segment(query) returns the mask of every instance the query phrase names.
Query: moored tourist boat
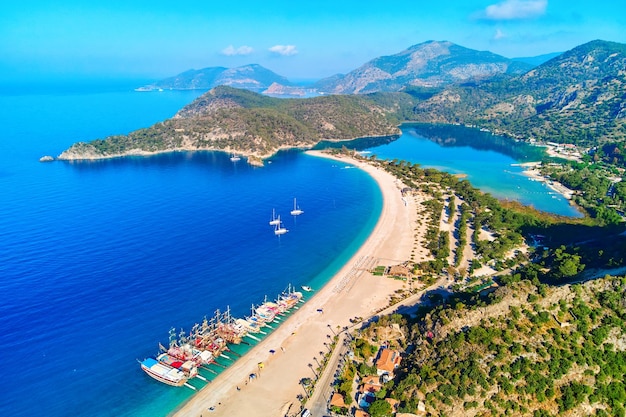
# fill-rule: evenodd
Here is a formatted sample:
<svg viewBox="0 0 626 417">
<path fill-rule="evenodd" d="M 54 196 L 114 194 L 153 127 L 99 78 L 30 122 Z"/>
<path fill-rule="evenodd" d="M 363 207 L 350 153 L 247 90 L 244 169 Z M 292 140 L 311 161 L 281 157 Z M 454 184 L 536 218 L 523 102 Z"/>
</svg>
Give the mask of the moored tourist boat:
<svg viewBox="0 0 626 417">
<path fill-rule="evenodd" d="M 300 301 L 302 300 L 303 296 L 301 292 L 295 290 L 289 285 L 287 289 L 279 296 L 279 302 L 287 303 L 292 309 Z"/>
<path fill-rule="evenodd" d="M 193 378 L 198 376 L 198 370 L 196 365 L 194 361 L 190 360 L 184 361 L 168 353 L 161 353 L 155 358 L 158 362 L 179 370 L 183 372 L 187 379 Z"/>
<path fill-rule="evenodd" d="M 200 365 L 207 365 L 213 362 L 214 362 L 214 358 L 213 353 L 207 350 L 199 349 L 193 347 L 189 347 L 194 357 L 198 359 L 200 363 Z"/>
<path fill-rule="evenodd" d="M 285 304 L 280 304 L 276 302 L 273 302 L 268 301 L 264 302 L 263 307 L 272 311 L 276 315 L 282 314 L 283 313 L 287 310 Z"/>
<path fill-rule="evenodd" d="M 213 360 L 213 356 L 211 352 L 202 349 L 198 349 L 194 347 L 189 344 L 185 344 L 182 346 L 172 346 L 168 349 L 166 349 L 162 346 L 160 346 L 161 350 L 178 359 L 184 361 L 189 360 L 194 362 L 198 367 L 204 365 L 210 364 Z"/>
<path fill-rule="evenodd" d="M 236 323 L 230 314 L 230 310 L 228 307 L 225 313 L 220 313 L 218 309 L 215 316 L 217 322 L 215 331 L 218 336 L 224 339 L 228 343 L 238 344 L 241 343 L 242 339 L 246 332 L 242 325 Z"/>
<path fill-rule="evenodd" d="M 262 320 L 266 323 L 270 323 L 271 322 L 275 319 L 276 315 L 276 311 L 273 309 L 264 304 L 254 309 L 255 316 L 259 317 Z"/>
<path fill-rule="evenodd" d="M 140 362 L 142 370 L 150 376 L 160 382 L 173 386 L 181 386 L 185 384 L 188 378 L 186 376 L 183 371 L 172 367 L 160 362 L 153 358 L 147 358 Z"/>
<path fill-rule="evenodd" d="M 235 320 L 237 324 L 241 325 L 244 328 L 250 333 L 259 333 L 261 330 L 261 326 L 258 322 L 254 322 L 249 320 L 243 319 L 240 318 Z"/>
<path fill-rule="evenodd" d="M 253 325 L 257 326 L 261 328 L 268 326 L 266 321 L 263 318 L 256 314 L 253 314 L 253 315 L 246 317 L 245 320 Z"/>
<path fill-rule="evenodd" d="M 227 341 L 220 335 L 219 328 L 219 322 L 216 322 L 217 318 L 213 317 L 210 321 L 205 318 L 203 321 L 202 325 L 194 325 L 190 335 L 191 343 L 193 343 L 193 347 L 200 351 L 204 350 L 210 352 L 214 358 L 218 357 L 223 351 L 227 349 Z"/>
</svg>

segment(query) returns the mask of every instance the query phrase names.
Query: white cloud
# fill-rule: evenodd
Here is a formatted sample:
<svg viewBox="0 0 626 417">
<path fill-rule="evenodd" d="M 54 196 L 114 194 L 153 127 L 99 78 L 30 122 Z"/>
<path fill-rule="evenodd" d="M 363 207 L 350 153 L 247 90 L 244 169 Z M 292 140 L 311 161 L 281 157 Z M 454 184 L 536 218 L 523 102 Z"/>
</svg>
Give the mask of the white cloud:
<svg viewBox="0 0 626 417">
<path fill-rule="evenodd" d="M 512 20 L 533 18 L 545 14 L 548 2 L 548 0 L 504 0 L 499 3 L 487 6 L 483 17 L 489 20 Z"/>
<path fill-rule="evenodd" d="M 285 56 L 289 56 L 297 54 L 298 52 L 295 45 L 277 45 L 270 47 L 268 50 L 276 54 Z"/>
<path fill-rule="evenodd" d="M 240 55 L 248 55 L 252 53 L 253 52 L 253 48 L 249 46 L 241 46 L 237 48 L 236 49 L 233 45 L 229 45 L 229 46 L 225 48 L 221 51 L 223 55 L 231 56 Z"/>
<path fill-rule="evenodd" d="M 493 39 L 495 40 L 499 40 L 507 37 L 507 36 L 502 30 L 498 28 L 495 33 Z"/>
</svg>

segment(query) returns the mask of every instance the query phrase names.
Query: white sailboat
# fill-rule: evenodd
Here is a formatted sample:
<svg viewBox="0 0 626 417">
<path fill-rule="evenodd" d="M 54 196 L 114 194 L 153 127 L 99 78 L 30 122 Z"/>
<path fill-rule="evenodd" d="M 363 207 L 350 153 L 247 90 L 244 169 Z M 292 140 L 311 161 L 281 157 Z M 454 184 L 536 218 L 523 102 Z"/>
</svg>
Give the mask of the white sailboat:
<svg viewBox="0 0 626 417">
<path fill-rule="evenodd" d="M 291 215 L 296 216 L 304 213 L 305 212 L 298 207 L 296 202 L 296 198 L 294 198 L 294 208 L 290 213 Z"/>
<path fill-rule="evenodd" d="M 280 219 L 278 218 L 276 218 L 275 211 L 273 208 L 272 213 L 272 217 L 270 221 L 269 220 L 269 225 L 273 226 L 280 225 Z"/>
<path fill-rule="evenodd" d="M 240 160 L 241 159 L 237 154 L 233 153 L 234 154 L 231 154 L 230 160 L 234 162 L 236 162 Z"/>
<path fill-rule="evenodd" d="M 288 232 L 288 229 L 285 228 L 281 225 L 280 214 L 277 219 L 278 220 L 278 224 L 275 225 L 275 229 L 274 231 L 275 235 L 280 235 L 284 234 Z"/>
</svg>

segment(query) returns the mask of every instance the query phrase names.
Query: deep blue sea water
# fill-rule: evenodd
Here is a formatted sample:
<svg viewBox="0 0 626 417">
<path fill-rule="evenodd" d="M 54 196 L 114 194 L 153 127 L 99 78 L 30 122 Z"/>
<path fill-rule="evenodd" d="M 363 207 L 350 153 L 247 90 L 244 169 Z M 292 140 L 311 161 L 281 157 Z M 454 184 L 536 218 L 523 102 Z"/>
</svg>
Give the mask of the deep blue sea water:
<svg viewBox="0 0 626 417">
<path fill-rule="evenodd" d="M 0 353 L 6 364 L 1 382 L 0 415 L 29 416 L 163 416 L 193 393 L 188 389 L 167 387 L 147 377 L 135 361 L 155 353 L 159 342 L 166 343 L 170 327 L 186 328 L 228 305 L 235 316 L 243 316 L 266 295 L 272 298 L 289 284 L 319 288 L 354 253 L 373 228 L 381 209 L 381 194 L 373 180 L 361 171 L 294 151 L 279 153 L 263 169 L 229 161 L 228 155 L 209 152 L 165 154 L 147 158 L 128 158 L 86 163 L 37 162 L 42 155 L 56 155 L 76 141 L 126 133 L 172 116 L 178 109 L 195 98 L 199 92 L 135 93 L 130 86 L 110 86 L 44 90 L 0 90 L 0 311 Z M 268 224 L 273 207 L 282 216 L 289 233 L 277 238 Z M 295 219 L 288 215 L 295 196 L 305 213 Z M 403 138 L 396 142 L 398 158 L 412 151 Z"/>
<path fill-rule="evenodd" d="M 164 416 L 193 391 L 165 386 L 144 375 L 136 360 L 156 353 L 159 341 L 166 345 L 169 327 L 188 329 L 205 316 L 229 306 L 236 317 L 249 314 L 251 304 L 276 295 L 290 285 L 307 284 L 317 288 L 355 252 L 374 226 L 381 209 L 381 195 L 374 181 L 359 169 L 346 169 L 331 161 L 294 152 L 281 152 L 264 169 L 252 168 L 244 162 L 232 163 L 225 154 L 207 152 L 166 154 L 148 158 L 130 158 L 87 163 L 37 162 L 43 154 L 57 155 L 76 140 L 88 140 L 136 129 L 169 117 L 198 94 L 186 92 L 138 93 L 126 88 L 120 91 L 8 94 L 0 95 L 0 290 L 3 299 L 0 308 L 0 355 L 9 361 L 5 377 L 1 378 L 0 415 L 95 416 Z M 277 238 L 268 224 L 274 207 L 291 232 Z M 297 218 L 289 216 L 294 196 L 305 213 Z"/>
</svg>

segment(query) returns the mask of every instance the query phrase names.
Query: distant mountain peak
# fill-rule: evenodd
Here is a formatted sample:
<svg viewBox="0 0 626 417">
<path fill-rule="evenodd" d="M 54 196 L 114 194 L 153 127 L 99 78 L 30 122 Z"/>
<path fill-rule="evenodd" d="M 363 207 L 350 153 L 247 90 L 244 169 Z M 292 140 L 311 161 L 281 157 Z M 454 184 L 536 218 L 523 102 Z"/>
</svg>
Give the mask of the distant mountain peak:
<svg viewBox="0 0 626 417">
<path fill-rule="evenodd" d="M 208 90 L 220 85 L 226 85 L 258 92 L 265 90 L 274 83 L 291 86 L 291 82 L 285 78 L 258 64 L 249 64 L 234 68 L 218 67 L 210 67 L 198 70 L 189 70 L 172 77 L 166 78 L 149 85 L 138 88 L 137 91 L 170 90 Z"/>
<path fill-rule="evenodd" d="M 314 85 L 321 91 L 329 93 L 348 94 L 368 93 L 379 91 L 399 91 L 408 85 L 434 87 L 460 82 L 471 79 L 483 78 L 509 72 L 520 73 L 530 69 L 530 65 L 521 64 L 499 55 L 486 51 L 478 51 L 460 46 L 448 41 L 430 41 L 414 45 L 394 55 L 382 56 L 371 60 L 355 70 L 342 76 L 335 76 L 321 80 Z"/>
</svg>

